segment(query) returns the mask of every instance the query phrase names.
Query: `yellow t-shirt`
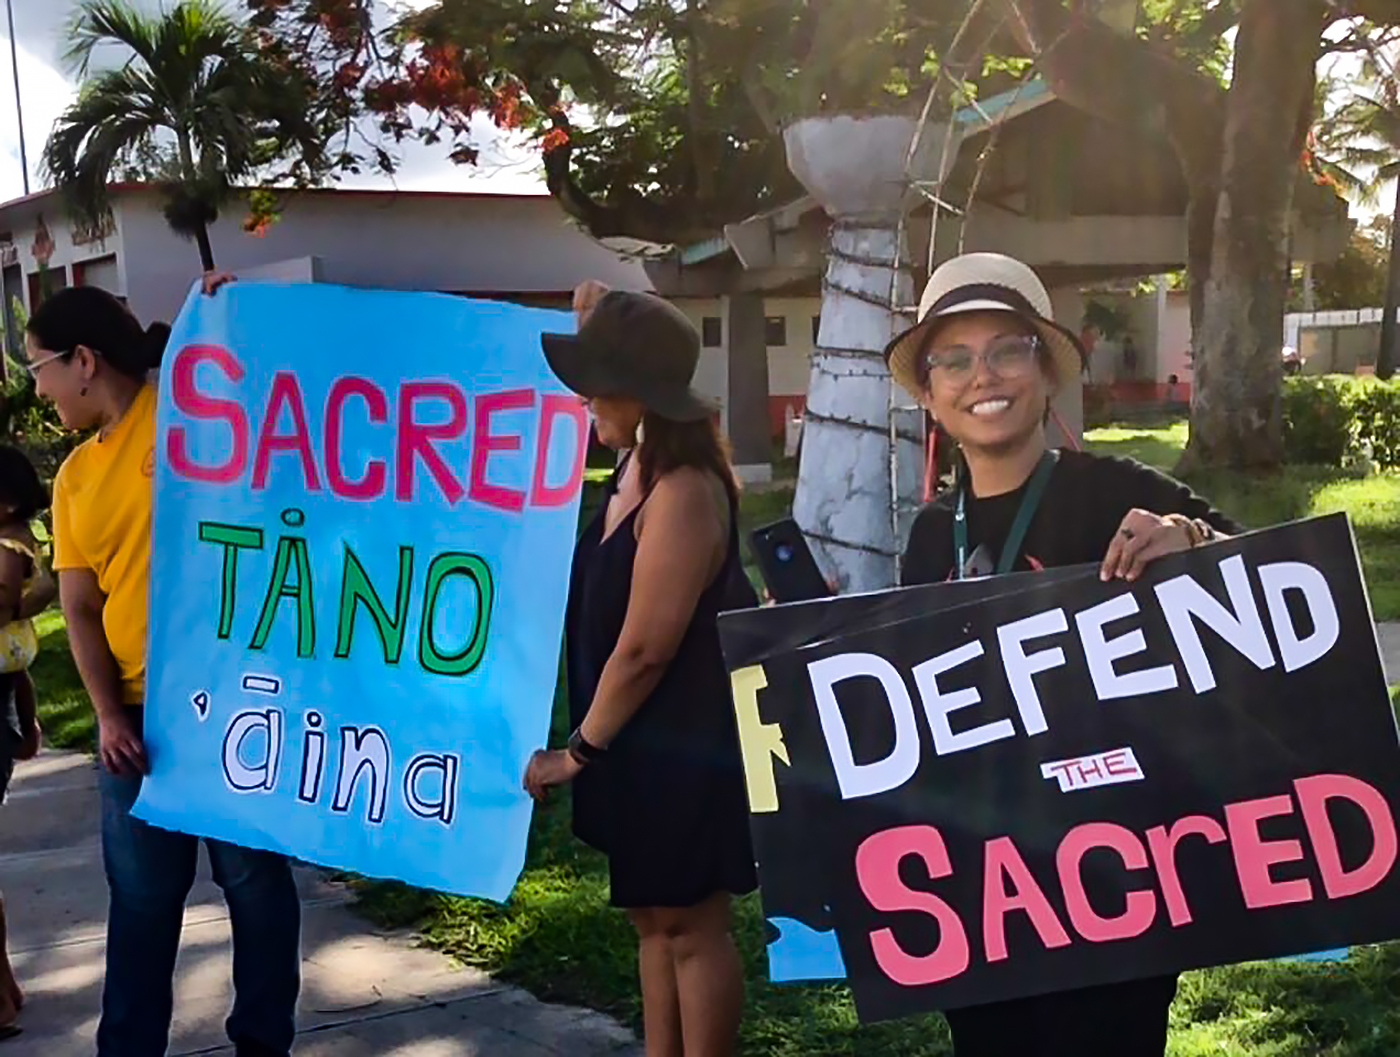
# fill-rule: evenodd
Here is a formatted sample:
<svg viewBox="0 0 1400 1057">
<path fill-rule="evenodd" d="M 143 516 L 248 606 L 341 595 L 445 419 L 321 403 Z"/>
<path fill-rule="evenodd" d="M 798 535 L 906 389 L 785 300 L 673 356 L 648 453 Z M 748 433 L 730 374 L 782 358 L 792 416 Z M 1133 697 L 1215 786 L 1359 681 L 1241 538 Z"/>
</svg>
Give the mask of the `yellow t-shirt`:
<svg viewBox="0 0 1400 1057">
<path fill-rule="evenodd" d="M 82 443 L 67 457 L 55 481 L 53 510 L 55 571 L 91 569 L 104 596 L 103 623 L 107 643 L 118 665 L 124 703 L 139 704 L 144 700 L 145 655 L 147 630 L 154 430 L 156 395 L 153 385 L 143 387 L 120 422 L 103 438 L 94 437 Z"/>
</svg>

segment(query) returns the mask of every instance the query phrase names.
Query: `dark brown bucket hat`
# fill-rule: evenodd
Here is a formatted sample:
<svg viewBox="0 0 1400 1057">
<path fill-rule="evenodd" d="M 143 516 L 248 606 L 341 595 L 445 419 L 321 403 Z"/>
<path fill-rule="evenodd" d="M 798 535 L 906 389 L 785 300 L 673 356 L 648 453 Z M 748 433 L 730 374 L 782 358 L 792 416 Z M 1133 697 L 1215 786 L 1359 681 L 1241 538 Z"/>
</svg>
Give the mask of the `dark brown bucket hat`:
<svg viewBox="0 0 1400 1057">
<path fill-rule="evenodd" d="M 576 335 L 545 333 L 540 340 L 549 365 L 564 386 L 582 397 L 624 397 L 634 399 L 662 418 L 679 422 L 702 421 L 718 412 L 718 404 L 692 389 L 691 384 L 700 356 L 700 337 L 695 327 L 677 307 L 656 295 L 611 290 L 601 298 Z"/>
</svg>

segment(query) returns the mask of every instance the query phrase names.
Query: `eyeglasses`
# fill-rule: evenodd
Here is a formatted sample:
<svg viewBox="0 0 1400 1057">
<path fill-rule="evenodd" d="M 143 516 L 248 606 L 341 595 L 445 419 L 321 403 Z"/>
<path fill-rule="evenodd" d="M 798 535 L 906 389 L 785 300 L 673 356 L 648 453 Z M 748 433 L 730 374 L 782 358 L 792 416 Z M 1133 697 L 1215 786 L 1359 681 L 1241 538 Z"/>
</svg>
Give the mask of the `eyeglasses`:
<svg viewBox="0 0 1400 1057">
<path fill-rule="evenodd" d="M 947 384 L 957 386 L 966 385 L 975 375 L 978 362 L 984 363 L 990 372 L 999 378 L 1009 380 L 1021 377 L 1029 373 L 1035 366 L 1041 341 L 1035 336 L 1009 335 L 993 340 L 979 353 L 964 345 L 930 349 L 924 353 L 919 363 L 922 382 L 927 386 L 935 379 Z"/>
<path fill-rule="evenodd" d="M 32 377 L 37 377 L 39 371 L 45 366 L 51 363 L 71 355 L 71 350 L 67 351 L 51 353 L 36 360 L 26 363 L 24 367 Z"/>
</svg>

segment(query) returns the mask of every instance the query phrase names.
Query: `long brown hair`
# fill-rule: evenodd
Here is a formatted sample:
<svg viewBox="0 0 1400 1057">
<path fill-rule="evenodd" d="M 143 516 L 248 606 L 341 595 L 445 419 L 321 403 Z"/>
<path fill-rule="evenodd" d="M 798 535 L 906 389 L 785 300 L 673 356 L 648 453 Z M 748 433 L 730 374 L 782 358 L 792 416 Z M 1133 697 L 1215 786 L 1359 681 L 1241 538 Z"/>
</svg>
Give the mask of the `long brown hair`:
<svg viewBox="0 0 1400 1057">
<path fill-rule="evenodd" d="M 674 422 L 647 410 L 643 419 L 644 442 L 636 449 L 643 493 L 648 493 L 663 476 L 682 467 L 692 467 L 715 474 L 723 484 L 732 505 L 738 506 L 738 484 L 733 469 L 728 445 L 721 435 L 715 422 L 709 418 L 694 422 Z"/>
</svg>

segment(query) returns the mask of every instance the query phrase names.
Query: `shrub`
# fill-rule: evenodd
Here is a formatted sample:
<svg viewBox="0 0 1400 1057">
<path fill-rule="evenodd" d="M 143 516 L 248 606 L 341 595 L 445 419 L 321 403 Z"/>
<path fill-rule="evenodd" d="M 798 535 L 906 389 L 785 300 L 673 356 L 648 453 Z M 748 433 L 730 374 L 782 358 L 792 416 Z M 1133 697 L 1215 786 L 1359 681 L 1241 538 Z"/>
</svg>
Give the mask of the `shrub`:
<svg viewBox="0 0 1400 1057">
<path fill-rule="evenodd" d="M 1368 451 L 1373 462 L 1381 469 L 1394 470 L 1400 469 L 1400 380 L 1392 380 L 1385 383 L 1375 382 L 1358 388 L 1354 393 L 1352 404 L 1356 441 L 1361 449 Z"/>
<path fill-rule="evenodd" d="M 1090 429 L 1108 425 L 1112 420 L 1112 399 L 1109 387 L 1098 385 L 1085 385 L 1083 392 L 1083 415 L 1085 428 Z"/>
<path fill-rule="evenodd" d="M 1329 376 L 1286 379 L 1283 396 L 1285 460 L 1292 463 L 1340 467 L 1355 450 L 1354 424 L 1351 411 L 1353 379 Z"/>
<path fill-rule="evenodd" d="M 1383 382 L 1367 377 L 1327 376 L 1286 379 L 1283 397 L 1285 456 L 1289 463 L 1339 467 L 1367 460 L 1378 469 L 1400 470 L 1400 379 Z"/>
</svg>

